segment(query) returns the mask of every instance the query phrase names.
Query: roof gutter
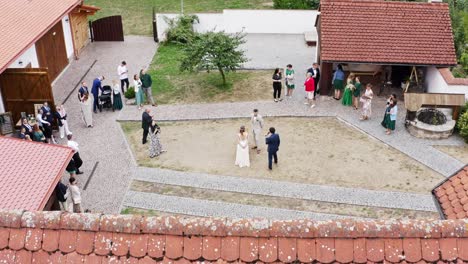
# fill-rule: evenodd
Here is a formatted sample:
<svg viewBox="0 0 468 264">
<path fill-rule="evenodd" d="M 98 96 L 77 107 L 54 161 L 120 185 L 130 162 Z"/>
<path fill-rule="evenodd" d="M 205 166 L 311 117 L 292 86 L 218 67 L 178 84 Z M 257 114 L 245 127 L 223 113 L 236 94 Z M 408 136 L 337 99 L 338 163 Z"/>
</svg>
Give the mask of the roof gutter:
<svg viewBox="0 0 468 264">
<path fill-rule="evenodd" d="M 38 35 L 29 43 L 15 56 L 9 61 L 4 65 L 0 66 L 0 74 L 10 65 L 35 43 L 38 40 L 47 33 L 48 29 L 49 30 L 66 15 L 70 13 L 73 9 L 81 3 L 84 1 L 82 0 L 75 0 L 77 1 L 56 19 L 45 29 Z"/>
<path fill-rule="evenodd" d="M 441 67 L 453 67 L 457 65 L 455 64 L 421 64 L 403 63 L 399 63 L 379 62 L 364 62 L 348 61 L 328 60 L 322 60 L 322 62 L 333 63 L 337 63 L 356 64 L 362 64 L 381 65 L 401 66 L 409 66 L 426 67 L 430 66 Z"/>
</svg>

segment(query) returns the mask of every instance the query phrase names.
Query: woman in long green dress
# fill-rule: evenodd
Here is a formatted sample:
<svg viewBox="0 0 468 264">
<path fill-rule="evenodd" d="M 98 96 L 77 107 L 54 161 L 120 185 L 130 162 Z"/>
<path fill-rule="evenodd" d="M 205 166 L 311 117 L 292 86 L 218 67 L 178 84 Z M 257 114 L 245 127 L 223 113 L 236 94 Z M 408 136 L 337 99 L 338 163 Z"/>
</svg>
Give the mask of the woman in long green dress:
<svg viewBox="0 0 468 264">
<path fill-rule="evenodd" d="M 359 107 L 359 99 L 361 94 L 361 90 L 362 84 L 361 85 L 359 77 L 356 77 L 355 80 L 355 88 L 353 92 L 353 105 L 355 110 L 357 110 Z"/>
<path fill-rule="evenodd" d="M 294 89 L 295 89 L 294 76 L 294 71 L 291 64 L 288 64 L 285 73 L 285 82 L 287 89 L 286 97 L 290 97 L 291 99 Z"/>
<path fill-rule="evenodd" d="M 113 108 L 117 110 L 121 110 L 123 107 L 123 105 L 121 95 L 122 94 L 120 86 L 116 80 L 114 80 L 113 83 Z"/>
<path fill-rule="evenodd" d="M 352 73 L 348 76 L 347 81 L 347 85 L 346 85 L 344 93 L 343 92 L 342 104 L 346 106 L 351 106 L 353 103 L 353 97 L 352 99 L 353 92 L 355 89 L 354 81 L 355 75 Z"/>
<path fill-rule="evenodd" d="M 134 86 L 136 105 L 137 105 L 139 110 L 141 110 L 143 102 L 143 98 L 142 83 L 140 79 L 138 74 L 135 74 L 134 77 Z"/>
</svg>

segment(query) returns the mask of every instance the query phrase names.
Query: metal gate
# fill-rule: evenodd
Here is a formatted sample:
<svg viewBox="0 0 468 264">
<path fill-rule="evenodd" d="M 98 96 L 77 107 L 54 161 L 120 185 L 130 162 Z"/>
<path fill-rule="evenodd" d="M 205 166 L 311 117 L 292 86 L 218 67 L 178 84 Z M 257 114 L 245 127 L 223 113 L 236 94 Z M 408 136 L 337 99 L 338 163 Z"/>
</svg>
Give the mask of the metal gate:
<svg viewBox="0 0 468 264">
<path fill-rule="evenodd" d="M 47 101 L 53 110 L 54 106 L 54 99 L 48 73 L 47 68 L 11 68 L 5 70 L 0 76 L 0 86 L 4 101 L 6 110 L 12 113 L 14 122 L 17 122 L 20 118 L 22 111 L 36 116 L 34 104 L 41 104 Z"/>
<path fill-rule="evenodd" d="M 122 22 L 122 16 L 110 16 L 102 18 L 90 22 L 91 38 L 92 41 L 124 41 L 123 27 Z"/>
</svg>

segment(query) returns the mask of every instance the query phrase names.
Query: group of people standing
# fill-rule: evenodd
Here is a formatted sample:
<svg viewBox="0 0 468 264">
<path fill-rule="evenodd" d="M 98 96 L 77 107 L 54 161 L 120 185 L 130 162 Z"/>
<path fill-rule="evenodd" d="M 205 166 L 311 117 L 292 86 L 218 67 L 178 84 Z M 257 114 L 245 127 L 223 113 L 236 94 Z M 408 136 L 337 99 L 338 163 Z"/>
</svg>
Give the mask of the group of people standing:
<svg viewBox="0 0 468 264">
<path fill-rule="evenodd" d="M 259 113 L 258 109 L 254 109 L 251 115 L 251 122 L 254 145 L 251 149 L 256 150 L 257 154 L 261 154 L 261 146 L 264 144 L 268 145 L 267 151 L 268 155 L 268 168 L 272 171 L 272 163 L 278 164 L 277 152 L 278 152 L 280 144 L 280 138 L 276 131 L 275 127 L 270 127 L 269 131 L 266 135 L 262 135 L 262 130 L 264 126 L 264 122 L 263 118 Z M 245 126 L 241 126 L 239 131 L 237 143 L 236 148 L 236 152 L 235 165 L 241 167 L 250 167 L 249 142 L 249 135 L 246 131 Z"/>
</svg>

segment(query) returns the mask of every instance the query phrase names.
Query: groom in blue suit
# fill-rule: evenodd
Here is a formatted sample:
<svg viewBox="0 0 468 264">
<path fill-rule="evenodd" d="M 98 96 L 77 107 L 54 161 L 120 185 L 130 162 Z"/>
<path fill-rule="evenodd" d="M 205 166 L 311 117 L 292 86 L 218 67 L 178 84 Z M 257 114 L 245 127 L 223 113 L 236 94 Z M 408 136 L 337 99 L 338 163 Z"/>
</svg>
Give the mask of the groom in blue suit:
<svg viewBox="0 0 468 264">
<path fill-rule="evenodd" d="M 275 164 L 278 163 L 277 152 L 279 150 L 280 142 L 280 138 L 278 134 L 275 134 L 275 129 L 276 128 L 272 127 L 269 129 L 269 133 L 266 136 L 266 143 L 268 146 L 268 167 L 271 171 L 272 169 L 272 159 L 274 159 Z"/>
</svg>

